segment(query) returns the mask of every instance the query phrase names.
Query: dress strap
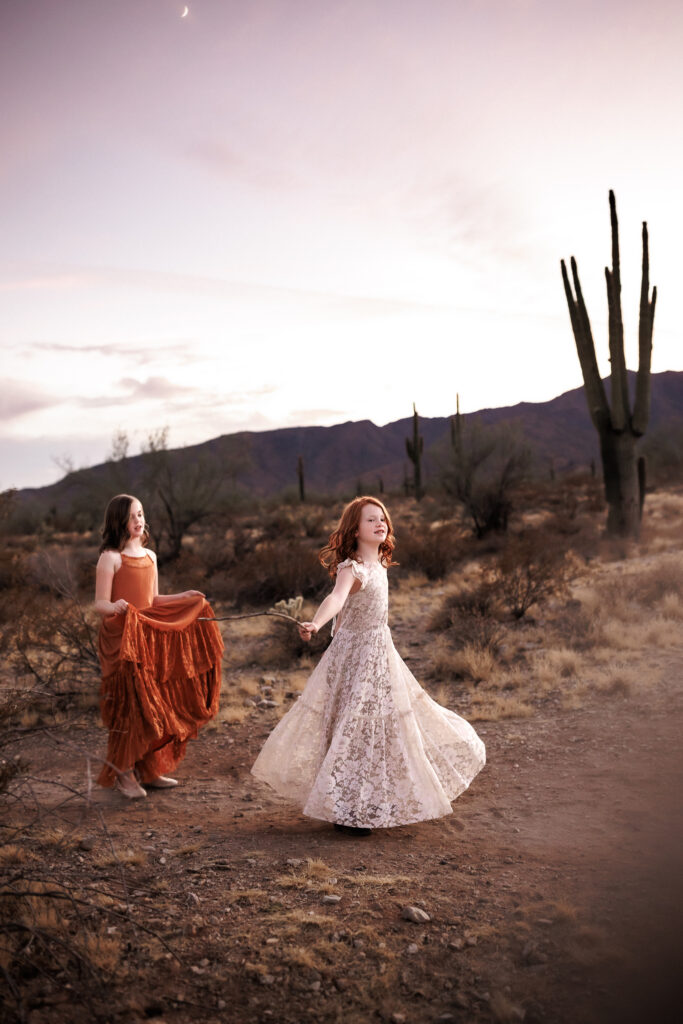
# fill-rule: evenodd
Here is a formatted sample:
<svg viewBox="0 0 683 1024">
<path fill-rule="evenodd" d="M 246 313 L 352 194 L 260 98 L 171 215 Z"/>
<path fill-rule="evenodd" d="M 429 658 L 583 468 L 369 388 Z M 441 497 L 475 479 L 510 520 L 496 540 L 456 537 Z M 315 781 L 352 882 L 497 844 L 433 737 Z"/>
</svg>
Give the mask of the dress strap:
<svg viewBox="0 0 683 1024">
<path fill-rule="evenodd" d="M 361 584 L 361 590 L 364 589 L 368 581 L 369 576 L 367 567 L 363 564 L 357 562 L 351 558 L 347 558 L 337 566 L 337 575 L 341 569 L 350 567 L 353 575 Z"/>
</svg>

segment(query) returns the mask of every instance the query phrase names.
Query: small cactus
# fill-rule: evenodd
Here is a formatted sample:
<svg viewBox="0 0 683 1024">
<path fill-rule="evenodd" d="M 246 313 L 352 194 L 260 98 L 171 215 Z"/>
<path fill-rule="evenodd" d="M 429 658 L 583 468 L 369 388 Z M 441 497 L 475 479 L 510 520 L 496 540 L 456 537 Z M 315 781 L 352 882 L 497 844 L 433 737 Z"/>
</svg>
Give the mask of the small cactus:
<svg viewBox="0 0 683 1024">
<path fill-rule="evenodd" d="M 305 487 L 304 468 L 304 464 L 302 455 L 299 455 L 297 461 L 297 471 L 299 494 L 300 502 L 305 503 Z"/>
<path fill-rule="evenodd" d="M 298 621 L 302 620 L 301 619 L 303 604 L 303 597 L 299 595 L 286 600 L 282 599 L 275 603 L 270 610 L 282 613 Z"/>
<path fill-rule="evenodd" d="M 424 439 L 419 433 L 419 416 L 414 402 L 413 404 L 413 434 L 412 438 L 406 438 L 406 451 L 408 456 L 413 464 L 413 492 L 417 500 L 420 501 L 424 493 L 422 485 L 422 456 L 424 445 Z"/>
</svg>

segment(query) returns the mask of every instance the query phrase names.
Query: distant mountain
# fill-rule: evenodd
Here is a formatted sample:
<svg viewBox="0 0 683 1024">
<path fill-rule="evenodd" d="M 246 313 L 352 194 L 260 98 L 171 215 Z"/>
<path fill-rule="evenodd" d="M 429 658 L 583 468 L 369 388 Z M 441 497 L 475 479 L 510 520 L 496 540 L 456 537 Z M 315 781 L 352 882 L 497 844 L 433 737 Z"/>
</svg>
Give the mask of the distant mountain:
<svg viewBox="0 0 683 1024">
<path fill-rule="evenodd" d="M 412 429 L 411 416 L 379 427 L 369 420 L 343 423 L 329 427 L 302 427 L 224 435 L 203 443 L 168 452 L 173 473 L 183 474 L 197 462 L 230 476 L 241 489 L 260 497 L 276 494 L 296 486 L 297 456 L 303 457 L 307 491 L 323 493 L 355 493 L 359 482 L 366 491 L 376 490 L 380 476 L 386 489 L 399 487 L 409 466 L 404 444 Z M 544 403 L 520 403 L 514 406 L 482 410 L 462 418 L 492 425 L 511 424 L 521 433 L 539 465 L 550 467 L 551 462 L 558 472 L 589 466 L 592 459 L 599 460 L 598 438 L 589 418 L 583 388 L 574 389 Z M 18 500 L 37 509 L 67 510 L 76 494 L 112 475 L 111 463 L 74 472 L 53 485 L 19 491 Z M 653 375 L 650 430 L 683 416 L 683 372 L 670 371 Z M 450 426 L 448 417 L 420 418 L 420 428 L 425 444 L 427 476 L 435 470 L 434 450 L 448 442 Z M 142 455 L 125 460 L 128 485 L 144 499 L 149 460 Z M 628 374 L 633 389 L 635 373 Z"/>
</svg>

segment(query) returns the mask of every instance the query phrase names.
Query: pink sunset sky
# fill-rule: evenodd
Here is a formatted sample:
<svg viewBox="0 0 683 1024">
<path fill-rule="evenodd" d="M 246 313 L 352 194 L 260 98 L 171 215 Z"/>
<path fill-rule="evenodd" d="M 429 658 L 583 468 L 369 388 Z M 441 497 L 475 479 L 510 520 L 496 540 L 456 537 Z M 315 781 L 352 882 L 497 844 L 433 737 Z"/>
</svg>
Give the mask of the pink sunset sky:
<svg viewBox="0 0 683 1024">
<path fill-rule="evenodd" d="M 423 416 L 451 414 L 459 391 L 463 411 L 550 398 L 581 383 L 559 271 L 559 258 L 577 257 L 603 369 L 608 369 L 604 269 L 610 254 L 608 189 L 616 191 L 621 231 L 623 292 L 629 365 L 635 368 L 641 221 L 649 221 L 652 280 L 659 288 L 652 369 L 683 369 L 683 289 L 680 284 L 683 74 L 683 3 L 662 0 L 188 0 L 189 13 L 172 0 L 4 0 L 0 4 L 0 206 L 0 332 L 5 383 L 0 400 L 1 487 L 45 484 L 61 475 L 55 459 L 71 458 L 77 466 L 104 460 L 116 430 L 127 430 L 135 453 L 150 431 L 168 426 L 172 446 L 194 443 L 223 433 L 368 418 L 381 424 L 410 414 L 413 400 Z"/>
</svg>

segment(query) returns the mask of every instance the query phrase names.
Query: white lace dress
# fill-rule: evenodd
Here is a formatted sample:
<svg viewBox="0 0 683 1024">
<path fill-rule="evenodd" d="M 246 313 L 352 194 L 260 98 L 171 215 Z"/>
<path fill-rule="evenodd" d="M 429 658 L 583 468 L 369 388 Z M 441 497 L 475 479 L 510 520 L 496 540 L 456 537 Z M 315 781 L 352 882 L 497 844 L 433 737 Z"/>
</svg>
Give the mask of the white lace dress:
<svg viewBox="0 0 683 1024">
<path fill-rule="evenodd" d="M 362 588 L 347 598 L 332 642 L 310 677 L 301 696 L 269 736 L 251 771 L 255 776 L 301 807 L 306 816 L 358 827 L 389 827 L 435 818 L 452 813 L 451 802 L 464 791 L 485 764 L 485 746 L 467 721 L 429 698 L 396 651 L 388 625 L 388 574 L 381 564 L 366 565 L 347 559 L 337 569 L 349 565 Z"/>
</svg>

